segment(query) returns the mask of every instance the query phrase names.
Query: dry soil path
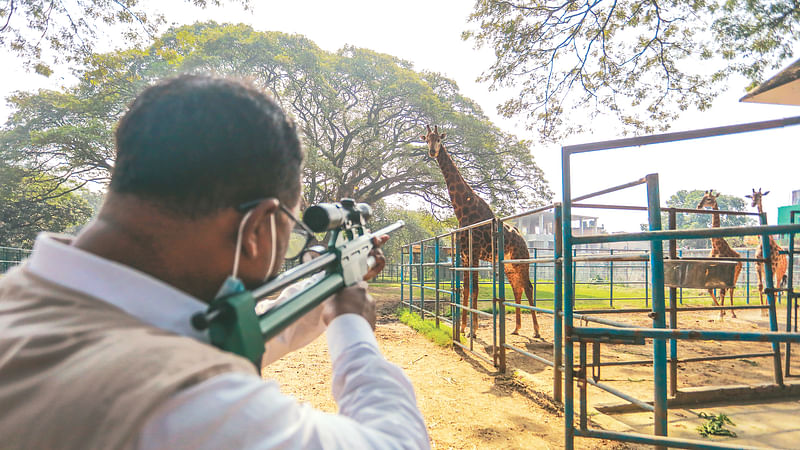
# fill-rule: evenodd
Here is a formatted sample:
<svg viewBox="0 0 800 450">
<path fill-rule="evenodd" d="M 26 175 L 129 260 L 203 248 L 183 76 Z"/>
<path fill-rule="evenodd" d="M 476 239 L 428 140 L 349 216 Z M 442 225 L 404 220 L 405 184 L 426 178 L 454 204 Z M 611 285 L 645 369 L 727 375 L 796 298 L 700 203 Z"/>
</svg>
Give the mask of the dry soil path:
<svg viewBox="0 0 800 450">
<path fill-rule="evenodd" d="M 424 416 L 433 448 L 446 449 L 523 448 L 527 449 L 552 448 L 563 448 L 563 423 L 557 408 L 548 397 L 514 378 L 500 375 L 490 366 L 446 347 L 439 347 L 395 319 L 391 312 L 396 308 L 396 289 L 373 287 L 371 291 L 378 301 L 380 314 L 376 333 L 379 345 L 387 359 L 403 368 L 415 387 L 419 407 Z M 330 391 L 330 364 L 328 358 L 326 340 L 322 337 L 307 347 L 272 364 L 263 373 L 263 377 L 275 379 L 280 383 L 284 392 L 325 411 L 336 412 L 336 405 Z M 625 448 L 618 444 L 594 440 L 578 441 L 575 445 L 580 448 Z"/>
</svg>

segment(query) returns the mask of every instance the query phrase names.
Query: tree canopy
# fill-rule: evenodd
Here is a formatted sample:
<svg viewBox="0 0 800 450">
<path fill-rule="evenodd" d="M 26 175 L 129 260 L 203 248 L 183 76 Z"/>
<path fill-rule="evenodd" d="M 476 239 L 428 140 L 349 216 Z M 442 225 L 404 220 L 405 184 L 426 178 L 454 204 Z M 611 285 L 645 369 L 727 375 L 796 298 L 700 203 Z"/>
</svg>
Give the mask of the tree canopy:
<svg viewBox="0 0 800 450">
<path fill-rule="evenodd" d="M 0 246 L 31 248 L 37 233 L 43 230 L 55 232 L 63 232 L 86 223 L 92 215 L 92 208 L 85 194 L 91 195 L 59 182 L 46 175 L 6 164 L 0 161 L 0 203 L 4 206 L 0 210 Z"/>
<path fill-rule="evenodd" d="M 136 48 L 88 57 L 85 68 L 75 70 L 80 83 L 62 91 L 17 92 L 8 99 L 14 111 L 0 134 L 0 142 L 18 163 L 34 167 L 74 183 L 107 180 L 114 163 L 113 128 L 129 102 L 147 86 L 161 78 L 183 72 L 209 72 L 229 76 L 244 77 L 271 94 L 297 120 L 303 132 L 308 156 L 304 173 L 306 205 L 350 196 L 370 204 L 397 194 L 418 196 L 437 208 L 449 208 L 449 200 L 437 164 L 427 156 L 418 136 L 426 124 L 437 124 L 448 133 L 448 148 L 469 183 L 501 212 L 543 203 L 552 195 L 542 173 L 531 155 L 529 142 L 519 140 L 493 126 L 475 102 L 460 94 L 456 83 L 436 73 L 414 71 L 410 63 L 391 56 L 349 46 L 334 52 L 325 52 L 303 36 L 272 32 L 260 32 L 244 25 L 222 25 L 211 22 L 171 29 L 146 48 Z"/>
<path fill-rule="evenodd" d="M 71 2 L 51 0 L 6 0 L 0 7 L 0 48 L 8 49 L 22 59 L 27 67 L 42 75 L 50 76 L 53 63 L 81 61 L 85 57 L 91 54 L 97 41 L 107 34 L 124 37 L 127 41 L 140 42 L 144 39 L 154 37 L 167 20 L 163 15 L 148 8 L 153 4 L 145 5 L 139 0 L 78 0 Z M 226 0 L 185 0 L 185 3 L 204 8 L 209 5 L 220 6 Z M 247 10 L 250 5 L 249 0 L 227 0 L 233 3 L 239 3 Z"/>
<path fill-rule="evenodd" d="M 668 207 L 692 209 L 696 209 L 704 195 L 705 191 L 696 189 L 694 190 L 679 190 L 668 199 L 666 203 Z M 676 229 L 688 229 L 707 228 L 711 227 L 712 214 L 698 214 L 676 213 Z M 746 211 L 747 203 L 742 197 L 721 194 L 717 199 L 719 209 L 725 211 Z M 722 214 L 720 218 L 721 226 L 728 227 L 754 225 L 754 218 L 740 215 L 726 215 Z M 693 248 L 710 248 L 710 241 L 706 239 L 696 239 L 692 240 L 685 240 L 681 243 L 686 247 Z M 729 238 L 729 242 L 735 246 L 744 246 L 743 238 Z M 667 213 L 663 213 L 662 218 L 662 226 L 666 229 L 668 225 Z"/>
<path fill-rule="evenodd" d="M 481 79 L 491 82 L 492 87 L 515 86 L 519 92 L 497 108 L 506 116 L 523 116 L 530 129 L 537 129 L 544 139 L 554 140 L 573 132 L 584 130 L 583 120 L 567 120 L 570 110 L 580 110 L 594 117 L 602 113 L 614 115 L 624 130 L 649 132 L 666 129 L 681 112 L 690 108 L 705 110 L 725 86 L 731 74 L 742 74 L 754 84 L 762 80 L 768 71 L 777 68 L 793 55 L 793 46 L 797 45 L 800 20 L 800 5 L 797 1 L 779 0 L 765 2 L 734 0 L 601 0 L 587 1 L 477 0 L 470 19 L 478 28 L 464 32 L 463 39 L 474 39 L 477 46 L 491 46 L 497 59 Z"/>
</svg>

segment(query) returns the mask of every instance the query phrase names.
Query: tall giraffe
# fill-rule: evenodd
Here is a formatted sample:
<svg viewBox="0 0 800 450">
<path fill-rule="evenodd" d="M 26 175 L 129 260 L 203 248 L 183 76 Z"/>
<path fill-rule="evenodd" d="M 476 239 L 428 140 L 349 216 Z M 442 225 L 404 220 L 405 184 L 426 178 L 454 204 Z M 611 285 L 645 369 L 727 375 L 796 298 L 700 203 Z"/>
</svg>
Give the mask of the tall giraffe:
<svg viewBox="0 0 800 450">
<path fill-rule="evenodd" d="M 714 257 L 723 257 L 740 258 L 740 254 L 732 249 L 724 238 L 719 237 L 717 238 L 711 238 L 712 248 L 709 256 Z M 705 194 L 696 208 L 701 209 L 708 207 L 716 211 L 719 211 L 717 200 L 720 194 L 714 195 L 713 189 L 705 192 Z M 733 287 L 729 289 L 730 293 L 731 306 L 733 306 L 733 301 L 735 285 L 738 280 L 742 267 L 741 261 L 737 261 L 734 276 Z M 721 288 L 721 304 L 719 304 L 712 288 L 708 290 L 715 305 L 720 306 L 724 306 L 725 293 L 727 289 Z M 712 214 L 712 228 L 720 228 L 720 213 L 716 212 Z M 731 309 L 732 317 L 736 317 L 735 310 Z M 720 317 L 724 316 L 724 311 L 720 310 Z"/>
<path fill-rule="evenodd" d="M 770 254 L 770 262 L 772 270 L 774 282 L 773 286 L 778 287 L 782 287 L 787 280 L 788 259 L 786 254 L 780 254 L 782 248 L 777 244 L 772 236 L 769 236 Z M 752 195 L 745 196 L 752 199 L 751 207 L 756 207 L 759 213 L 763 214 L 762 197 L 771 191 L 762 192 L 760 187 L 759 190 L 752 189 Z M 760 300 L 762 307 L 764 303 L 763 294 L 764 266 L 762 262 L 756 262 L 758 278 L 758 287 L 760 295 Z M 763 254 L 763 247 L 761 242 L 759 244 L 756 257 L 761 258 Z M 762 308 L 762 316 L 767 316 L 767 310 Z"/>
<path fill-rule="evenodd" d="M 440 134 L 436 125 L 432 131 L 428 124 L 426 133 L 420 138 L 427 143 L 430 157 L 436 159 L 445 179 L 452 205 L 460 227 L 471 225 L 495 217 L 488 204 L 474 192 L 461 175 L 442 142 L 446 136 L 445 132 Z M 480 260 L 493 262 L 492 241 L 492 227 L 489 223 L 472 229 L 472 253 L 469 252 L 469 232 L 461 232 L 458 237 L 463 267 L 475 268 Z M 504 264 L 506 276 L 512 287 L 516 303 L 520 303 L 523 293 L 527 297 L 529 304 L 533 307 L 533 288 L 529 278 L 529 263 Z M 519 232 L 511 226 L 504 224 L 504 259 L 529 259 L 529 254 L 526 242 Z M 478 272 L 468 270 L 463 288 L 463 298 L 469 298 L 469 280 L 471 280 L 473 290 L 470 305 L 471 309 L 477 309 L 478 285 Z M 539 327 L 535 310 L 531 312 L 535 337 L 540 337 Z M 521 326 L 520 308 L 516 308 L 516 326 L 512 334 L 517 334 Z M 462 330 L 466 327 L 467 312 L 462 311 Z M 477 315 L 473 313 L 473 336 L 477 327 Z"/>
</svg>

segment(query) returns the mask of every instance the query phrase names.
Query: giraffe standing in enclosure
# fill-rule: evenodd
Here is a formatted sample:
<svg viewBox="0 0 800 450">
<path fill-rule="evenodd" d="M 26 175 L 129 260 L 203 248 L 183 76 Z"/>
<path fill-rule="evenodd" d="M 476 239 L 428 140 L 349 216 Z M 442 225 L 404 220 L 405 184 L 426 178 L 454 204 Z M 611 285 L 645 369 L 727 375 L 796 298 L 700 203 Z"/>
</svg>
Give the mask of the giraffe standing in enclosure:
<svg viewBox="0 0 800 450">
<path fill-rule="evenodd" d="M 712 248 L 709 257 L 741 258 L 740 254 L 732 249 L 724 238 L 719 237 L 717 238 L 711 238 Z M 712 210 L 719 211 L 717 200 L 720 194 L 714 195 L 713 189 L 705 192 L 705 194 L 698 205 L 697 209 L 711 208 Z M 731 307 L 733 304 L 735 286 L 740 274 L 742 267 L 741 261 L 737 261 L 734 275 L 733 286 L 730 290 Z M 713 289 L 707 290 L 711 296 L 713 301 L 716 306 L 724 306 L 725 293 L 727 289 L 721 287 L 721 302 L 718 302 Z M 712 228 L 720 228 L 720 212 L 714 212 L 712 215 Z M 736 318 L 735 309 L 731 310 L 732 317 Z M 724 316 L 724 310 L 720 310 L 720 317 Z"/>
<path fill-rule="evenodd" d="M 787 276 L 788 260 L 787 255 L 780 253 L 783 249 L 777 244 L 772 236 L 769 236 L 770 254 L 769 258 L 772 270 L 774 283 L 773 286 L 778 287 L 783 287 L 787 280 Z M 759 213 L 763 215 L 762 197 L 771 191 L 762 193 L 760 187 L 759 190 L 752 189 L 752 195 L 745 196 L 752 199 L 751 207 L 756 207 Z M 762 261 L 756 263 L 758 278 L 758 287 L 760 295 L 760 300 L 762 307 L 764 303 L 763 294 L 764 270 Z M 759 239 L 759 244 L 756 257 L 761 258 L 763 254 L 763 245 Z M 761 312 L 763 317 L 767 315 L 767 310 L 762 308 Z"/>
<path fill-rule="evenodd" d="M 420 136 L 428 145 L 428 153 L 430 157 L 436 159 L 444 177 L 459 226 L 463 227 L 496 217 L 488 204 L 474 192 L 461 175 L 442 142 L 446 136 L 444 132 L 440 134 L 436 125 L 432 131 L 428 124 L 427 134 Z M 469 251 L 469 232 L 461 232 L 458 237 L 463 267 L 473 268 L 478 267 L 479 260 L 493 261 L 492 223 L 472 229 L 472 252 Z M 516 303 L 520 303 L 523 293 L 527 297 L 529 304 L 533 306 L 533 288 L 529 278 L 529 263 L 504 264 L 506 276 L 512 287 Z M 519 232 L 511 226 L 504 224 L 504 259 L 529 259 L 529 253 L 526 242 Z M 472 291 L 470 305 L 471 309 L 477 309 L 478 288 L 478 274 L 475 270 L 466 272 L 462 298 L 468 298 L 471 279 Z M 535 310 L 531 312 L 535 337 L 540 337 L 539 327 Z M 512 334 L 517 334 L 521 326 L 520 308 L 516 308 L 516 325 Z M 473 328 L 471 332 L 474 336 L 477 326 L 477 315 L 473 313 Z M 467 312 L 462 311 L 462 331 L 466 326 Z"/>
</svg>

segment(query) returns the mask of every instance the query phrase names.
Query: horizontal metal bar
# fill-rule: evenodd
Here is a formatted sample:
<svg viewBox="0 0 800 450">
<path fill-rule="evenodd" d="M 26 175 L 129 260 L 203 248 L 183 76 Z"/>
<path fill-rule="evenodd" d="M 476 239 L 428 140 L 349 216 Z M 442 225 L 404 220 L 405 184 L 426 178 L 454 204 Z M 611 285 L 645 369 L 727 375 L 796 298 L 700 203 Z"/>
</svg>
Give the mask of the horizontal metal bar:
<svg viewBox="0 0 800 450">
<path fill-rule="evenodd" d="M 469 349 L 469 347 L 457 341 L 453 341 L 453 345 L 454 344 L 460 347 L 471 354 L 478 357 L 479 358 L 491 365 L 494 366 L 494 362 L 486 357 L 474 351 Z"/>
<path fill-rule="evenodd" d="M 554 310 L 550 309 L 543 308 L 515 303 L 501 302 L 503 305 L 511 307 L 516 307 L 527 310 L 532 311 L 540 312 L 546 314 L 554 314 Z M 550 299 L 546 301 L 553 301 Z M 540 299 L 539 301 L 544 301 Z"/>
<path fill-rule="evenodd" d="M 554 363 L 544 358 L 531 353 L 504 342 L 503 347 L 517 352 L 535 360 L 547 365 L 554 368 Z"/>
<path fill-rule="evenodd" d="M 643 262 L 649 260 L 649 254 L 635 255 L 626 255 L 595 255 L 577 256 L 573 256 L 572 260 L 575 262 L 582 262 L 593 261 L 604 262 L 619 261 L 628 262 L 639 261 Z"/>
<path fill-rule="evenodd" d="M 766 352 L 762 353 L 740 354 L 729 355 L 725 355 L 705 357 L 699 357 L 679 359 L 678 362 L 681 363 L 697 362 L 712 361 L 724 360 L 739 359 L 749 358 L 766 357 L 770 357 L 774 356 L 774 352 Z"/>
<path fill-rule="evenodd" d="M 617 389 L 603 383 L 597 382 L 590 378 L 586 378 L 586 382 L 591 385 L 606 391 L 631 403 L 645 410 L 650 411 L 654 411 L 654 407 L 647 403 L 629 395 Z"/>
<path fill-rule="evenodd" d="M 486 219 L 466 226 L 455 229 L 450 232 L 450 234 L 467 231 L 470 229 L 472 229 L 492 223 L 495 219 L 493 218 L 489 218 L 491 219 Z"/>
<path fill-rule="evenodd" d="M 459 267 L 451 268 L 448 270 L 454 271 L 467 272 L 476 271 L 487 270 L 491 270 L 495 268 L 493 267 L 490 266 L 486 267 L 475 267 L 471 268 L 467 267 Z"/>
<path fill-rule="evenodd" d="M 553 263 L 557 261 L 560 263 L 561 261 L 560 257 L 558 260 L 552 258 L 529 258 L 527 259 L 505 259 L 501 261 L 504 264 L 508 264 L 531 263 Z"/>
<path fill-rule="evenodd" d="M 649 365 L 653 364 L 653 360 L 633 360 L 629 361 L 611 361 L 598 363 L 600 367 L 611 366 L 615 366 L 638 365 Z M 594 366 L 599 366 L 598 364 L 592 363 L 587 363 L 587 366 L 591 367 Z"/>
<path fill-rule="evenodd" d="M 583 314 L 578 314 L 574 313 L 573 316 L 576 319 L 582 320 L 588 322 L 593 322 L 616 327 L 625 328 L 635 328 L 635 326 L 629 324 L 623 323 L 601 318 L 593 317 Z M 564 316 L 564 312 L 559 312 L 560 316 Z"/>
<path fill-rule="evenodd" d="M 572 240 L 575 245 L 614 242 L 651 241 L 679 239 L 687 239 L 742 236 L 767 234 L 768 235 L 800 233 L 800 224 L 788 224 L 786 225 L 769 225 L 742 227 L 728 227 L 682 230 L 666 230 L 629 233 L 620 233 L 605 235 L 573 236 Z"/>
<path fill-rule="evenodd" d="M 770 342 L 800 342 L 800 333 L 770 332 L 766 333 L 683 329 L 622 328 L 605 328 L 573 327 L 571 335 L 583 340 L 592 340 L 592 338 L 611 337 L 617 337 L 665 339 L 706 340 L 729 341 Z"/>
<path fill-rule="evenodd" d="M 538 213 L 549 210 L 561 205 L 560 201 L 549 205 L 548 205 L 530 210 L 525 211 L 521 213 L 516 214 L 504 217 L 498 220 L 503 222 L 515 219 L 520 217 Z"/>
<path fill-rule="evenodd" d="M 733 306 L 686 306 L 678 307 L 676 311 L 705 311 L 726 310 L 767 309 L 769 305 L 737 305 Z M 642 308 L 629 308 L 625 309 L 596 309 L 578 310 L 583 314 L 612 314 L 635 313 L 648 313 L 652 312 L 652 309 Z M 623 299 L 614 297 L 614 300 L 634 300 L 638 298 L 627 298 Z M 706 297 L 693 297 L 691 298 L 684 296 L 684 300 L 695 298 L 708 298 Z M 575 299 L 583 301 L 595 299 Z M 607 299 L 596 299 L 598 300 L 609 300 Z"/>
<path fill-rule="evenodd" d="M 746 262 L 760 262 L 762 263 L 768 261 L 763 258 L 734 257 L 682 257 L 674 259 L 666 258 L 665 257 L 664 261 L 723 261 Z"/>
<path fill-rule="evenodd" d="M 563 146 L 562 152 L 570 154 L 646 145 L 717 136 L 777 128 L 800 124 L 800 116 L 780 119 L 701 129 L 679 132 L 657 134 L 583 144 Z"/>
<path fill-rule="evenodd" d="M 576 202 L 590 198 L 625 189 L 643 184 L 647 182 L 646 178 L 641 178 L 641 179 L 631 182 L 609 188 L 581 196 L 572 199 L 573 202 Z"/>
<path fill-rule="evenodd" d="M 575 436 L 621 441 L 642 444 L 674 448 L 694 449 L 699 450 L 730 449 L 757 450 L 757 447 L 744 446 L 740 444 L 736 445 L 730 445 L 722 443 L 705 440 L 704 441 L 678 438 L 664 437 L 631 432 L 617 432 L 594 429 L 581 430 L 576 428 L 574 431 Z"/>
<path fill-rule="evenodd" d="M 470 312 L 483 316 L 492 318 L 494 316 L 490 313 L 489 313 L 471 308 L 464 305 L 459 305 L 453 302 L 448 302 L 449 304 L 453 306 L 461 309 Z"/>
<path fill-rule="evenodd" d="M 572 206 L 574 208 L 597 209 L 622 210 L 642 211 L 646 211 L 649 209 L 644 206 L 620 205 L 589 204 L 574 203 Z"/>
<path fill-rule="evenodd" d="M 443 267 L 450 267 L 453 265 L 449 263 L 438 263 L 432 262 L 434 263 L 421 263 L 423 264 L 417 263 L 412 263 L 411 266 L 414 267 L 421 267 L 419 266 L 426 267 L 436 266 Z"/>
</svg>

